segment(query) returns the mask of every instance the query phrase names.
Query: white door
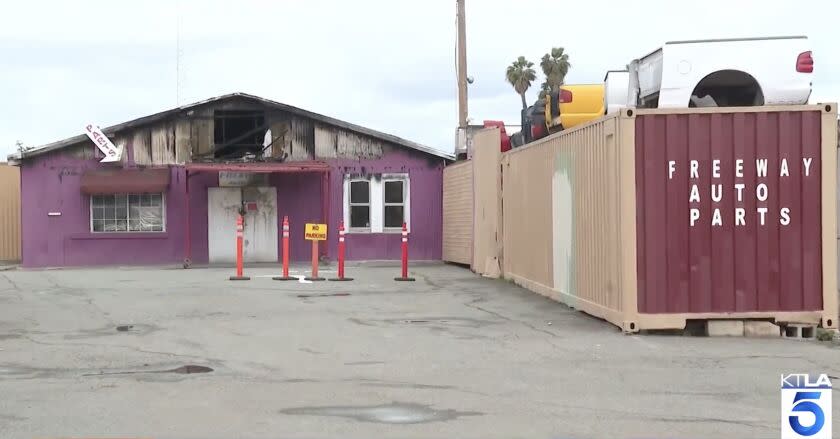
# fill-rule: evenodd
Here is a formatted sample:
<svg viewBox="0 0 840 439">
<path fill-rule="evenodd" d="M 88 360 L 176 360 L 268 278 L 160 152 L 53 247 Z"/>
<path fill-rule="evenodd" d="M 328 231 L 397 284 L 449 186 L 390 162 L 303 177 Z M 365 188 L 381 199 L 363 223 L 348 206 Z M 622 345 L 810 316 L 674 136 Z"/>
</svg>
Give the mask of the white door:
<svg viewBox="0 0 840 439">
<path fill-rule="evenodd" d="M 273 262 L 278 260 L 278 231 L 276 190 L 272 187 L 216 187 L 208 189 L 208 239 L 209 261 L 213 263 L 234 263 L 236 255 L 235 235 L 237 219 L 244 195 L 246 209 L 243 246 L 244 262 Z"/>
</svg>

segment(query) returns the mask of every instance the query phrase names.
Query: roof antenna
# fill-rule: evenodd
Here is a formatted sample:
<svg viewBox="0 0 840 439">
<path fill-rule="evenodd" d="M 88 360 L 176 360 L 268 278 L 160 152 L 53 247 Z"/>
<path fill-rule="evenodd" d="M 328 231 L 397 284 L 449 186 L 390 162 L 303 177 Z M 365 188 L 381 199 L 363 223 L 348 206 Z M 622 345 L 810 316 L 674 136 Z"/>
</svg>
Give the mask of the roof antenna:
<svg viewBox="0 0 840 439">
<path fill-rule="evenodd" d="M 181 56 L 182 54 L 180 46 L 180 41 L 181 37 L 180 30 L 180 8 L 181 2 L 180 0 L 176 0 L 176 60 L 176 107 L 180 107 L 180 89 L 181 85 L 180 66 Z"/>
</svg>

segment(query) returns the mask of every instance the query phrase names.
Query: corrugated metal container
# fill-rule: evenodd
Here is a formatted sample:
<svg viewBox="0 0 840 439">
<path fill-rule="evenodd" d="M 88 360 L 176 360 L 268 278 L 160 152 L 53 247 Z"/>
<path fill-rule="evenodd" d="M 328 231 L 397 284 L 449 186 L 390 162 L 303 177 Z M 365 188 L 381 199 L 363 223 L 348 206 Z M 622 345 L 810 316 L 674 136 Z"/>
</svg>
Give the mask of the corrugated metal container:
<svg viewBox="0 0 840 439">
<path fill-rule="evenodd" d="M 633 209 L 633 150 L 619 147 L 632 141 L 632 120 L 612 117 L 541 140 L 532 145 L 510 151 L 503 156 L 504 268 L 505 276 L 532 290 L 624 327 L 628 314 L 635 312 L 635 278 L 633 244 L 635 232 L 627 208 Z"/>
<path fill-rule="evenodd" d="M 819 324 L 831 328 L 837 328 L 837 281 L 836 186 L 837 110 L 835 104 L 807 106 L 625 111 L 503 154 L 504 275 L 533 290 L 610 321 L 628 331 L 684 327 L 686 320 L 731 318 Z"/>
<path fill-rule="evenodd" d="M 19 261 L 21 257 L 20 188 L 20 167 L 10 166 L 5 163 L 0 163 L 0 208 L 0 261 Z"/>
<path fill-rule="evenodd" d="M 473 140 L 482 147 L 473 149 L 472 159 L 473 167 L 473 192 L 475 199 L 473 209 L 473 256 L 472 269 L 477 273 L 497 278 L 501 272 L 502 237 L 501 233 L 502 221 L 502 196 L 501 191 L 502 185 L 500 168 L 501 156 L 500 146 L 501 142 L 500 129 L 496 128 L 482 130 L 474 133 Z"/>
<path fill-rule="evenodd" d="M 471 161 L 464 161 L 452 165 L 446 166 L 443 171 L 443 234 L 442 249 L 443 261 L 472 265 L 473 241 L 473 166 Z"/>
</svg>

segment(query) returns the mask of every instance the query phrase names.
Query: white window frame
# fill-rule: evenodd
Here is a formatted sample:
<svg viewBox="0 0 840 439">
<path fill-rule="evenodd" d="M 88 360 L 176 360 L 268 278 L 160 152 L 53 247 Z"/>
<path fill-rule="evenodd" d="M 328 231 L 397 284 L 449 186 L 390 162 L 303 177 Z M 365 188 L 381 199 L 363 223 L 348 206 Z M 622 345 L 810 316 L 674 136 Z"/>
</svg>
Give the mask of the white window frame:
<svg viewBox="0 0 840 439">
<path fill-rule="evenodd" d="M 386 232 L 402 232 L 402 224 L 396 227 L 389 227 L 385 226 L 385 206 L 403 206 L 403 220 L 406 224 L 406 227 L 409 228 L 410 209 L 409 208 L 409 180 L 407 174 L 385 174 L 382 179 L 382 210 L 381 208 L 383 230 Z M 401 182 L 403 192 L 402 203 L 389 203 L 385 201 L 385 184 L 388 182 Z"/>
<path fill-rule="evenodd" d="M 124 195 L 128 197 L 131 195 L 142 195 L 142 193 L 128 193 L 106 194 L 93 194 L 89 195 L 89 229 L 90 233 L 99 234 L 129 234 L 133 233 L 152 234 L 159 234 L 167 232 L 167 213 L 166 192 L 154 192 L 154 194 L 161 194 L 161 203 L 162 213 L 161 217 L 162 225 L 162 230 L 158 231 L 133 231 L 129 230 L 121 231 L 95 231 L 93 225 L 93 198 L 98 195 L 100 196 L 105 195 Z M 130 208 L 127 204 L 126 208 L 128 209 L 127 216 L 127 220 L 129 220 Z"/>
<path fill-rule="evenodd" d="M 344 197 L 344 222 L 349 233 L 350 231 L 359 233 L 370 232 L 373 227 L 373 220 L 374 212 L 372 208 L 373 203 L 372 196 L 372 183 L 369 179 L 359 178 L 345 178 Z M 369 215 L 369 227 L 351 227 L 350 218 L 350 210 L 353 205 L 363 206 L 367 204 Z M 351 184 L 355 182 L 364 182 L 368 183 L 368 203 L 351 203 L 350 192 Z"/>
<path fill-rule="evenodd" d="M 410 213 L 410 178 L 408 173 L 387 173 L 376 178 L 345 175 L 343 189 L 343 219 L 348 233 L 398 233 L 402 232 L 402 227 L 384 227 L 384 213 L 385 209 L 384 196 L 384 182 L 389 181 L 402 181 L 404 194 L 403 205 L 404 220 L 409 231 L 411 230 Z M 350 183 L 355 181 L 365 181 L 369 183 L 370 228 L 350 228 L 350 204 L 349 199 Z"/>
</svg>

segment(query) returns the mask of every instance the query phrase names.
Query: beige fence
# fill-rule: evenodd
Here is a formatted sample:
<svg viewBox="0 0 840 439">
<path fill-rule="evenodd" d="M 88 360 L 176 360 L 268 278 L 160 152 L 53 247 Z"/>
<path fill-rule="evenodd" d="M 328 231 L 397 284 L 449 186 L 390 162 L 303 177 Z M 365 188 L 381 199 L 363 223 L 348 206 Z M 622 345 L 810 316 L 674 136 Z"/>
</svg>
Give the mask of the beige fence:
<svg viewBox="0 0 840 439">
<path fill-rule="evenodd" d="M 0 261 L 19 261 L 21 257 L 20 186 L 20 169 L 14 166 L 10 166 L 4 163 L 0 163 Z"/>
<path fill-rule="evenodd" d="M 442 252 L 443 260 L 468 265 L 472 265 L 473 241 L 473 169 L 471 161 L 465 161 L 445 167 L 443 174 L 443 243 Z"/>
</svg>

